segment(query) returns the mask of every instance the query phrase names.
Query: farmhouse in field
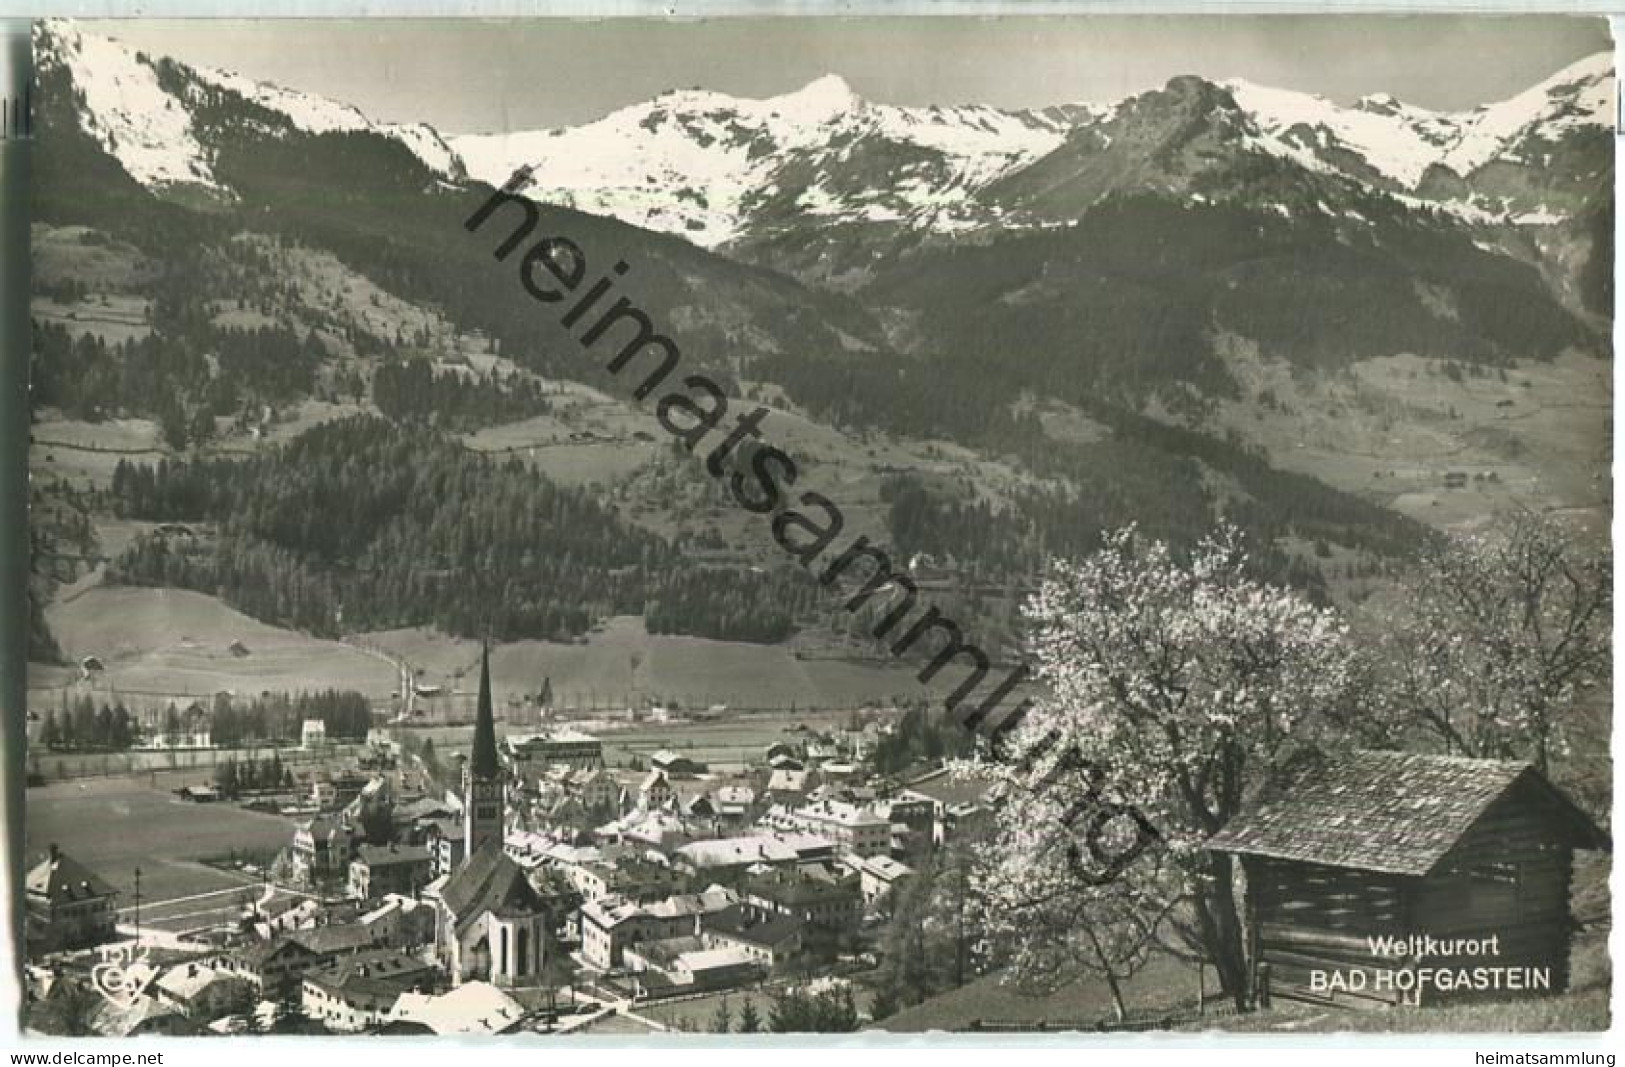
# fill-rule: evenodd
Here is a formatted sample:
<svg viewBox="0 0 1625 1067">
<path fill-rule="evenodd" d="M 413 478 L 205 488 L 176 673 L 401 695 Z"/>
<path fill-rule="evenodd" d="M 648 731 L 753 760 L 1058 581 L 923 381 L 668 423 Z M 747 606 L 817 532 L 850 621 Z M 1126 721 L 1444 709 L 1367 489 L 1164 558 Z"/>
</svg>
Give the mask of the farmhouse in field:
<svg viewBox="0 0 1625 1067">
<path fill-rule="evenodd" d="M 1207 849 L 1237 856 L 1246 871 L 1251 925 L 1271 995 L 1354 1007 L 1402 1003 L 1433 1005 L 1560 992 L 1567 987 L 1572 920 L 1569 907 L 1573 849 L 1610 849 L 1608 835 L 1530 764 L 1389 752 L 1358 752 L 1304 775 L 1281 796 L 1237 818 L 1207 842 Z"/>
</svg>

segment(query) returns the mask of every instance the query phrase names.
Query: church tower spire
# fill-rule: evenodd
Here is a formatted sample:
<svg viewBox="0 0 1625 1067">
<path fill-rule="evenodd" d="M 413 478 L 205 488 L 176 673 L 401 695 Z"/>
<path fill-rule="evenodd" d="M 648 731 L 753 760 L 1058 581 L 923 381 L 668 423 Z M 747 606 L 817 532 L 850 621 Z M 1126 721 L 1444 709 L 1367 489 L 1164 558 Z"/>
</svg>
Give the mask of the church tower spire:
<svg viewBox="0 0 1625 1067">
<path fill-rule="evenodd" d="M 494 839 L 500 848 L 503 835 L 505 791 L 497 753 L 489 665 L 489 648 L 486 644 L 482 649 L 481 671 L 472 750 L 465 766 L 464 781 L 465 856 L 471 858 L 486 842 Z"/>
</svg>

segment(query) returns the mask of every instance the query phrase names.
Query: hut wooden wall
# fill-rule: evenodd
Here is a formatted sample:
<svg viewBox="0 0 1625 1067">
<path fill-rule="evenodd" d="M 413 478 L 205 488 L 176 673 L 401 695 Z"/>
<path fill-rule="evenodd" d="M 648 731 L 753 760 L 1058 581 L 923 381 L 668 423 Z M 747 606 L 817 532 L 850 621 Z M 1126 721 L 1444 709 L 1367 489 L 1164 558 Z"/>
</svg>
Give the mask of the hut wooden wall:
<svg viewBox="0 0 1625 1067">
<path fill-rule="evenodd" d="M 1548 967 L 1552 993 L 1567 989 L 1572 928 L 1570 906 L 1572 851 L 1555 833 L 1545 813 L 1510 794 L 1494 804 L 1451 851 L 1435 873 L 1419 883 L 1412 907 L 1415 930 L 1442 937 L 1499 937 L 1500 955 L 1483 955 L 1431 962 L 1436 966 Z M 1431 997 L 1436 1002 L 1494 999 L 1506 993 L 1455 991 Z"/>
<path fill-rule="evenodd" d="M 1368 937 L 1409 931 L 1408 880 L 1396 875 L 1255 857 L 1245 862 L 1256 959 L 1269 965 L 1272 995 L 1357 1006 L 1380 1006 L 1399 1002 L 1399 992 L 1375 989 L 1375 971 L 1399 965 L 1371 954 Z M 1311 973 L 1316 970 L 1346 974 L 1365 971 L 1368 987 L 1363 991 L 1329 996 L 1311 990 Z"/>
</svg>

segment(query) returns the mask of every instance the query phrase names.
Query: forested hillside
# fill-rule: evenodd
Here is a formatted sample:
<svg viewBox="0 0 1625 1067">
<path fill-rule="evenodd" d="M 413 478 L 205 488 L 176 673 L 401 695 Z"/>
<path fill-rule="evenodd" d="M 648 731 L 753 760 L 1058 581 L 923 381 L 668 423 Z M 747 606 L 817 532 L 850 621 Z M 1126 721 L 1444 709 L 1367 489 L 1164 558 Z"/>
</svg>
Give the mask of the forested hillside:
<svg viewBox="0 0 1625 1067">
<path fill-rule="evenodd" d="M 322 635 L 432 624 L 453 635 L 568 640 L 581 636 L 604 616 L 650 613 L 651 629 L 765 643 L 788 636 L 794 617 L 814 600 L 814 587 L 793 570 L 705 575 L 679 562 L 682 548 L 625 523 L 587 492 L 558 486 L 517 459 L 500 463 L 467 451 L 443 437 L 414 432 L 382 419 L 362 417 L 331 423 L 307 432 L 288 446 L 249 460 L 176 458 L 153 465 L 120 463 L 110 493 L 120 516 L 167 523 L 209 523 L 212 531 L 158 531 L 138 541 L 112 568 L 112 581 L 176 586 L 214 593 L 253 616 Z"/>
</svg>

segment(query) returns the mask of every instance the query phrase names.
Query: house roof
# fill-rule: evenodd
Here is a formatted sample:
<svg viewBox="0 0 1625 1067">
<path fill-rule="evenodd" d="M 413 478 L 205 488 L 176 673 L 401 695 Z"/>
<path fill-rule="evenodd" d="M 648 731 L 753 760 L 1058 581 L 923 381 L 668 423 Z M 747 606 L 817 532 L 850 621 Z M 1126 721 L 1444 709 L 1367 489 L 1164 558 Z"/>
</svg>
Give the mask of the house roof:
<svg viewBox="0 0 1625 1067">
<path fill-rule="evenodd" d="M 350 827 L 341 820 L 335 817 L 327 815 L 317 815 L 301 823 L 297 827 L 298 831 L 309 833 L 315 839 L 342 837 L 351 834 Z"/>
<path fill-rule="evenodd" d="M 511 1029 L 524 1017 L 524 1009 L 512 996 L 487 982 L 470 981 L 440 995 L 404 993 L 397 1002 L 394 1014 L 399 1021 L 419 1023 L 438 1035 L 474 1033 L 495 1034 Z"/>
<path fill-rule="evenodd" d="M 374 933 L 365 926 L 347 923 L 313 927 L 296 931 L 291 934 L 292 939 L 308 950 L 318 955 L 334 955 L 369 947 L 373 944 Z"/>
<path fill-rule="evenodd" d="M 1429 875 L 1495 801 L 1514 793 L 1523 801 L 1541 807 L 1573 846 L 1608 848 L 1608 839 L 1596 824 L 1528 763 L 1389 752 L 1354 752 L 1301 775 L 1282 795 L 1236 818 L 1206 843 L 1211 850 L 1412 876 Z"/>
<path fill-rule="evenodd" d="M 354 954 L 306 975 L 305 980 L 323 988 L 340 993 L 353 993 L 390 999 L 419 982 L 435 970 L 434 965 L 401 952 L 388 949 L 377 949 Z"/>
<path fill-rule="evenodd" d="M 314 955 L 311 949 L 291 935 L 285 935 L 243 947 L 234 954 L 234 958 L 245 968 L 257 971 L 271 958 L 285 951 L 295 955 Z"/>
<path fill-rule="evenodd" d="M 771 913 L 747 906 L 736 904 L 706 918 L 703 923 L 706 932 L 731 939 L 771 948 L 790 940 L 799 932 L 803 924 L 799 918 L 781 913 Z"/>
<path fill-rule="evenodd" d="M 582 915 L 605 930 L 631 920 L 643 918 L 681 919 L 710 914 L 733 905 L 737 898 L 731 891 L 718 886 L 712 886 L 702 893 L 673 895 L 659 901 L 646 903 L 615 897 L 608 897 L 586 902 L 580 907 Z"/>
<path fill-rule="evenodd" d="M 392 845 L 384 846 L 364 845 L 359 848 L 356 861 L 370 867 L 379 867 L 391 865 L 432 862 L 432 854 L 426 847 L 409 845 Z"/>
<path fill-rule="evenodd" d="M 503 851 L 500 842 L 493 839 L 485 843 L 468 858 L 462 867 L 451 875 L 441 894 L 442 902 L 456 918 L 457 929 L 461 930 L 487 911 L 501 915 L 525 913 L 532 914 L 543 910 L 544 904 L 521 867 Z"/>
<path fill-rule="evenodd" d="M 66 903 L 116 895 L 116 891 L 105 880 L 82 864 L 61 852 L 56 852 L 39 861 L 27 874 L 25 884 L 26 891 L 30 896 L 45 897 L 53 904 Z"/>
<path fill-rule="evenodd" d="M 815 772 L 798 769 L 779 769 L 772 772 L 767 788 L 768 792 L 806 793 L 816 782 Z"/>
<path fill-rule="evenodd" d="M 149 1024 L 181 1024 L 182 1018 L 177 1010 L 146 993 L 126 1005 L 110 1000 L 101 1005 L 92 1025 L 97 1032 L 106 1036 L 127 1036 L 141 1030 Z"/>
<path fill-rule="evenodd" d="M 158 979 L 156 987 L 173 998 L 191 1000 L 217 981 L 231 980 L 231 976 L 222 973 L 214 968 L 193 961 L 173 966 Z"/>
<path fill-rule="evenodd" d="M 991 787 L 986 780 L 958 776 L 944 768 L 911 781 L 901 795 L 905 799 L 922 797 L 946 806 L 982 803 Z"/>
<path fill-rule="evenodd" d="M 747 786 L 737 785 L 726 785 L 716 789 L 714 794 L 717 802 L 724 805 L 748 806 L 755 801 L 755 792 Z"/>
</svg>

